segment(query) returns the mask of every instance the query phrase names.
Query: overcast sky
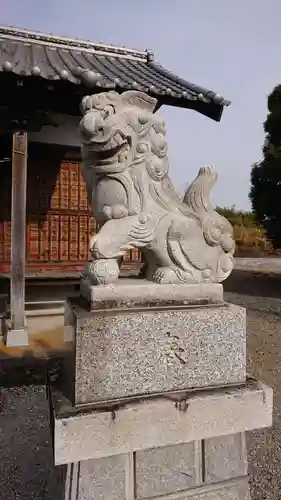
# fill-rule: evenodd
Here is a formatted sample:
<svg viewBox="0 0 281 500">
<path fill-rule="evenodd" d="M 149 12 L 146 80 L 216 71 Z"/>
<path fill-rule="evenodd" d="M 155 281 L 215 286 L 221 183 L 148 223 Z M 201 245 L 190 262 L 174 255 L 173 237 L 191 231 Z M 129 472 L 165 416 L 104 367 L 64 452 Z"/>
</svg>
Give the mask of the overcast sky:
<svg viewBox="0 0 281 500">
<path fill-rule="evenodd" d="M 190 81 L 215 91 L 232 101 L 231 106 L 225 110 L 221 122 L 217 123 L 193 111 L 163 106 L 158 112 L 166 119 L 170 160 L 171 176 L 177 188 L 181 190 L 194 178 L 199 167 L 208 164 L 213 164 L 219 173 L 219 180 L 213 194 L 213 202 L 222 206 L 230 206 L 235 204 L 237 208 L 246 209 L 250 207 L 248 199 L 250 167 L 253 162 L 260 159 L 264 136 L 262 125 L 267 113 L 266 98 L 276 84 L 281 83 L 281 27 L 281 0 L 82 0 L 2 0 L 0 23 L 63 35 L 142 49 L 151 49 L 155 54 L 156 61 Z"/>
</svg>

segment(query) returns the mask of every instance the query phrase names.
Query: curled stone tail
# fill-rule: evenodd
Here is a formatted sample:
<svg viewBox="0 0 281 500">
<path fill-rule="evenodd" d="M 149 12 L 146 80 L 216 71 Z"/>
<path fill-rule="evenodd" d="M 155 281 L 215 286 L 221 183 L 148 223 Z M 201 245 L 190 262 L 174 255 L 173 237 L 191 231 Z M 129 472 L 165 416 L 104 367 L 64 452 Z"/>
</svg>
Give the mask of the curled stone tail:
<svg viewBox="0 0 281 500">
<path fill-rule="evenodd" d="M 217 174 L 212 167 L 202 167 L 199 171 L 197 176 L 193 182 L 191 183 L 186 192 L 183 199 L 183 203 L 190 209 L 198 215 L 203 216 L 208 212 L 215 212 L 212 206 L 209 198 L 210 192 L 217 180 Z"/>
</svg>

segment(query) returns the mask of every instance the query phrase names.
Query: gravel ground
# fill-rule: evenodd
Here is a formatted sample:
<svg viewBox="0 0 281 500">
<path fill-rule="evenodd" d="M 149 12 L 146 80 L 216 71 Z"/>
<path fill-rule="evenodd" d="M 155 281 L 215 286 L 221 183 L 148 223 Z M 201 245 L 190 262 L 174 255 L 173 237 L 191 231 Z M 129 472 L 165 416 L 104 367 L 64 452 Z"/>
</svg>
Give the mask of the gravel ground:
<svg viewBox="0 0 281 500">
<path fill-rule="evenodd" d="M 1 400 L 0 436 L 0 500 L 63 500 L 63 484 L 65 468 L 53 468 L 52 459 L 51 439 L 48 418 L 48 409 L 44 385 L 26 387 L 4 389 Z M 281 419 L 281 385 L 280 381 L 281 363 L 281 299 L 253 297 L 227 292 L 226 297 L 229 301 L 248 307 L 248 354 L 249 372 L 272 387 L 274 391 L 274 424 L 272 428 L 261 432 L 250 433 L 248 437 L 249 468 L 252 491 L 252 500 L 279 500 L 281 496 L 281 433 L 280 429 Z"/>
<path fill-rule="evenodd" d="M 252 493 L 252 500 L 280 500 L 281 496 L 281 373 L 281 299 L 253 297 L 227 293 L 226 300 L 247 307 L 247 334 L 248 372 L 271 387 L 274 392 L 274 404 L 273 427 L 265 430 L 249 433 L 248 440 L 249 469 Z"/>
</svg>

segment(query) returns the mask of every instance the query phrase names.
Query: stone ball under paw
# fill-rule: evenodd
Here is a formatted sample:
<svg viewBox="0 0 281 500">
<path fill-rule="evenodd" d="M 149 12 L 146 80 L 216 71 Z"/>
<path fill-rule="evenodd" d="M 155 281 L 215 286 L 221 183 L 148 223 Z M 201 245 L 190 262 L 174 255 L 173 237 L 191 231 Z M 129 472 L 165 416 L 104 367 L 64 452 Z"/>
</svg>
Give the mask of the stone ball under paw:
<svg viewBox="0 0 281 500">
<path fill-rule="evenodd" d="M 93 261 L 89 264 L 89 269 L 91 280 L 93 285 L 107 285 L 112 284 L 116 282 L 119 276 L 120 271 L 119 266 L 116 260 L 110 259 L 103 259 L 99 260 Z"/>
</svg>

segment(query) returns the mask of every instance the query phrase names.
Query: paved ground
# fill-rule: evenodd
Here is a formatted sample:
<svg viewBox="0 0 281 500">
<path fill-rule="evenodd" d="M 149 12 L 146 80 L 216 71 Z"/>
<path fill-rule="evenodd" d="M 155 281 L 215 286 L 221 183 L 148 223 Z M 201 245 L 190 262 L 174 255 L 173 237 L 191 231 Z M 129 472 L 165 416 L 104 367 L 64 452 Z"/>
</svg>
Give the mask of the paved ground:
<svg viewBox="0 0 281 500">
<path fill-rule="evenodd" d="M 245 270 L 249 271 L 250 270 L 258 271 L 263 272 L 269 272 L 279 274 L 281 274 L 281 258 L 279 257 L 252 258 L 235 257 L 234 262 L 234 269 Z"/>
<path fill-rule="evenodd" d="M 2 398 L 2 411 L 0 419 L 0 500 L 63 500 L 62 489 L 64 468 L 54 469 L 52 465 L 52 459 L 51 440 L 48 421 L 48 409 L 43 385 L 5 389 Z M 265 298 L 227 293 L 227 299 L 238 304 L 245 305 L 248 309 L 248 352 L 249 372 L 253 374 L 274 388 L 275 395 L 274 402 L 274 428 L 261 432 L 257 432 L 248 436 L 248 444 L 250 463 L 250 471 L 252 486 L 252 500 L 279 500 L 281 496 L 281 386 L 280 380 L 281 364 L 281 300 L 274 298 Z"/>
</svg>

